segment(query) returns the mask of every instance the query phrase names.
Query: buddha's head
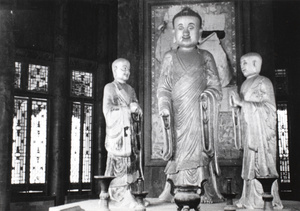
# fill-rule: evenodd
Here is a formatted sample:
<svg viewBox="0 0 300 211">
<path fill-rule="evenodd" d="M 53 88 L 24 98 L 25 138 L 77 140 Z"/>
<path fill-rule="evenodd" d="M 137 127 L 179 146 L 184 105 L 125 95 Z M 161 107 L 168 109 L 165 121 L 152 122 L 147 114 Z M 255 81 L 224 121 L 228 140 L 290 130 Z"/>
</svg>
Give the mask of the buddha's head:
<svg viewBox="0 0 300 211">
<path fill-rule="evenodd" d="M 185 7 L 185 8 L 175 15 L 173 19 L 173 31 L 175 40 L 179 47 L 185 48 L 190 49 L 188 48 L 193 48 L 198 44 L 202 31 L 202 19 L 200 15 L 188 7 Z"/>
</svg>

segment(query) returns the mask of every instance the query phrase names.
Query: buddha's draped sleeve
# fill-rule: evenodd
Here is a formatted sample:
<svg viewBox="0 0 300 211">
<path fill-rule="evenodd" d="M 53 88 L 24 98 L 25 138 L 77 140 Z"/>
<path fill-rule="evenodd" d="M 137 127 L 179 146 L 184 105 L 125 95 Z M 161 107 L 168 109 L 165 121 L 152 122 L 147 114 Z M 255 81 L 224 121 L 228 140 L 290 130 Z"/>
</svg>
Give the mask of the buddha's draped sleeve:
<svg viewBox="0 0 300 211">
<path fill-rule="evenodd" d="M 171 51 L 165 54 L 160 69 L 161 71 L 158 83 L 157 93 L 158 103 L 158 108 L 159 112 L 165 109 L 169 111 L 170 115 L 167 119 L 164 119 L 169 123 L 166 123 L 163 119 L 163 117 L 161 117 L 162 125 L 164 125 L 164 127 L 163 134 L 164 132 L 163 139 L 164 145 L 166 146 L 167 152 L 163 152 L 162 158 L 165 160 L 169 160 L 173 155 L 173 136 L 172 134 L 173 128 L 168 126 L 173 125 L 172 101 L 173 79 L 173 60 Z"/>
<path fill-rule="evenodd" d="M 204 55 L 205 63 L 206 75 L 207 83 L 207 87 L 204 92 L 205 93 L 209 92 L 214 94 L 215 97 L 218 101 L 222 99 L 222 90 L 218 72 L 216 64 L 212 54 L 207 51 L 205 51 Z"/>
<path fill-rule="evenodd" d="M 171 106 L 171 97 L 172 87 L 172 77 L 173 73 L 171 69 L 172 69 L 173 62 L 172 61 L 172 56 L 170 52 L 167 52 L 165 55 L 161 65 L 160 71 L 161 71 L 158 83 L 157 95 L 158 99 L 158 107 L 159 111 L 166 109 L 170 110 Z"/>
<path fill-rule="evenodd" d="M 204 51 L 203 53 L 204 57 L 205 71 L 207 83 L 206 89 L 204 91 L 200 96 L 200 106 L 201 110 L 200 115 L 202 121 L 206 122 L 208 119 L 207 126 L 202 125 L 205 136 L 202 140 L 202 144 L 204 152 L 209 156 L 213 158 L 214 168 L 215 173 L 220 176 L 220 170 L 217 158 L 218 148 L 217 149 L 218 143 L 218 117 L 220 102 L 222 98 L 222 90 L 217 68 L 215 61 L 211 53 Z M 212 182 L 215 183 L 215 181 Z"/>
</svg>

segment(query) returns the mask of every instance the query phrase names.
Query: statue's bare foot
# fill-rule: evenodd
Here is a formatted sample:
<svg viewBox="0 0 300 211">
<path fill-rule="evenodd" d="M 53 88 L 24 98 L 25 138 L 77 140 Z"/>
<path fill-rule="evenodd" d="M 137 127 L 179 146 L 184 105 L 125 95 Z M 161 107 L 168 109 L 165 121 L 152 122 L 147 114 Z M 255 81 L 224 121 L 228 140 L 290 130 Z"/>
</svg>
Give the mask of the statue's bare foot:
<svg viewBox="0 0 300 211">
<path fill-rule="evenodd" d="M 160 194 L 159 199 L 159 200 L 167 202 L 172 202 L 172 199 L 174 203 L 174 198 L 171 194 L 170 191 L 171 193 L 171 186 L 168 181 L 167 183 L 166 181 L 165 187 L 162 193 Z"/>
<path fill-rule="evenodd" d="M 190 209 L 190 207 L 186 206 L 185 205 L 182 209 L 182 211 L 189 211 Z"/>
<path fill-rule="evenodd" d="M 212 204 L 213 202 L 212 198 L 209 196 L 205 194 L 206 195 L 201 196 L 201 203 L 208 204 Z"/>
<path fill-rule="evenodd" d="M 131 193 L 129 189 L 127 190 L 125 191 L 127 192 L 125 192 L 123 200 L 118 204 L 120 208 L 121 207 L 129 207 L 130 209 L 133 208 L 138 205 L 138 204 L 136 200 L 132 194 Z"/>
<path fill-rule="evenodd" d="M 150 202 L 148 200 L 144 199 L 143 203 L 144 201 L 144 206 L 146 207 L 150 205 Z"/>
</svg>

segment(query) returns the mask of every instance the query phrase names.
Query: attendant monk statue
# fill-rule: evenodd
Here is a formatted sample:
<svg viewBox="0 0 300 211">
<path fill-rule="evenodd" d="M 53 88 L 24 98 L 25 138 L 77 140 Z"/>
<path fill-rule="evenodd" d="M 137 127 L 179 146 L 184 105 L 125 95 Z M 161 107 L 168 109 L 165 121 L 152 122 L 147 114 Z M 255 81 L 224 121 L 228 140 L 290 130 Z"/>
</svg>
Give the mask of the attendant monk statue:
<svg viewBox="0 0 300 211">
<path fill-rule="evenodd" d="M 161 66 L 157 92 L 159 114 L 161 117 L 164 128 L 164 146 L 162 152 L 163 159 L 168 161 L 165 171 L 168 180 L 172 180 L 175 186 L 183 186 L 187 185 L 196 186 L 200 186 L 203 180 L 209 180 L 205 187 L 205 194 L 200 200 L 205 203 L 212 203 L 213 196 L 223 198 L 219 191 L 217 186 L 216 177 L 220 172 L 217 160 L 216 152 L 217 132 L 217 123 L 219 103 L 222 98 L 221 86 L 215 61 L 211 53 L 205 50 L 198 49 L 197 45 L 201 38 L 202 28 L 202 20 L 199 14 L 187 7 L 174 16 L 173 21 L 173 26 L 174 40 L 178 46 L 176 50 L 171 50 L 165 53 Z M 160 196 L 160 199 L 167 201 L 171 199 L 169 194 L 170 184 L 167 182 L 164 190 Z M 210 183 L 212 192 L 206 188 Z"/>
<path fill-rule="evenodd" d="M 130 64 L 128 60 L 121 58 L 119 58 L 112 63 L 112 69 L 114 78 L 113 82 L 107 84 L 104 89 L 103 104 L 103 111 L 106 122 L 106 133 L 105 146 L 108 153 L 105 176 L 117 176 L 111 183 L 109 190 L 111 199 L 121 202 L 120 205 L 127 206 L 135 206 L 135 200 L 130 191 L 130 185 L 135 182 L 137 178 L 143 176 L 139 165 L 140 159 L 138 133 L 140 133 L 135 126 L 135 120 L 142 118 L 142 110 L 138 103 L 135 91 L 131 86 L 126 83 L 130 75 Z"/>
<path fill-rule="evenodd" d="M 276 168 L 276 153 L 277 149 L 276 128 L 276 110 L 275 97 L 272 83 L 269 79 L 259 74 L 261 70 L 262 62 L 261 56 L 257 53 L 248 53 L 243 55 L 240 60 L 242 73 L 246 78 L 241 87 L 240 95 L 233 92 L 230 97 L 232 106 L 240 108 L 240 113 L 241 137 L 243 153 L 243 161 L 241 177 L 244 181 L 242 195 L 240 199 L 237 203 L 237 206 L 241 208 L 243 207 L 249 209 L 262 209 L 264 206 L 264 202 L 262 198 L 263 188 L 261 184 L 256 178 L 261 177 L 265 178 L 266 177 L 277 178 L 278 174 Z M 273 203 L 274 208 L 279 209 L 283 208 L 278 191 L 278 185 L 277 180 L 273 183 L 271 193 L 273 196 Z"/>
</svg>

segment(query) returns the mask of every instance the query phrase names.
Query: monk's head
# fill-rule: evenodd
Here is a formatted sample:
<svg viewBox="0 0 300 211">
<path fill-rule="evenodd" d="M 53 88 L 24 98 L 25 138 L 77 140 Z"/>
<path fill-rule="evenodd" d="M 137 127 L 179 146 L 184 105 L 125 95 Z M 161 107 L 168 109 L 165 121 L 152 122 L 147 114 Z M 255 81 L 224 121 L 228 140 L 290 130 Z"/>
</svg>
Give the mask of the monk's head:
<svg viewBox="0 0 300 211">
<path fill-rule="evenodd" d="M 130 73 L 130 63 L 127 59 L 121 58 L 117 58 L 112 64 L 112 68 L 114 79 L 121 83 L 127 83 L 125 82 L 129 79 Z"/>
<path fill-rule="evenodd" d="M 199 14 L 194 11 L 188 7 L 185 7 L 185 8 L 175 15 L 173 19 L 173 31 L 175 40 L 179 47 L 188 48 L 193 48 L 198 44 L 202 31 L 202 19 Z"/>
<path fill-rule="evenodd" d="M 245 77 L 250 77 L 256 75 L 257 75 L 260 73 L 262 64 L 262 57 L 257 53 L 248 53 L 244 55 L 243 55 L 240 60 L 241 65 L 241 69 Z"/>
</svg>

